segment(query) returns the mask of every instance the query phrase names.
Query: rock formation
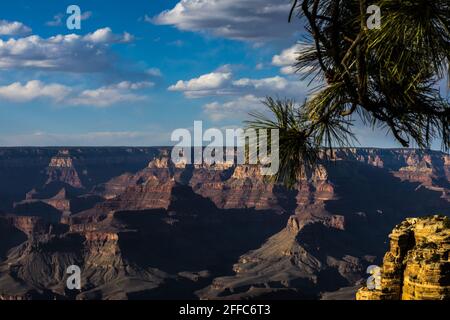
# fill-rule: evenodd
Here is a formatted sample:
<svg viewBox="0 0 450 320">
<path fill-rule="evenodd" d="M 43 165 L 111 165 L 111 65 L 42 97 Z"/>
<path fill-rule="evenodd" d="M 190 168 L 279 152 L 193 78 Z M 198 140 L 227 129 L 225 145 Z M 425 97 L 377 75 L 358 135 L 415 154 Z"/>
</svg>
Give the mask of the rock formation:
<svg viewBox="0 0 450 320">
<path fill-rule="evenodd" d="M 365 287 L 359 290 L 357 294 L 357 300 L 450 300 L 450 221 L 449 217 L 434 216 L 423 218 L 410 218 L 395 227 L 390 236 L 390 249 L 385 255 L 381 272 L 381 288 L 372 289 Z"/>
<path fill-rule="evenodd" d="M 83 188 L 82 184 L 77 171 L 74 165 L 73 160 L 70 155 L 68 150 L 61 150 L 56 156 L 51 159 L 47 169 L 47 173 L 48 177 L 47 184 L 51 183 L 56 181 L 65 183 L 75 188 Z"/>
<path fill-rule="evenodd" d="M 145 299 L 178 298 L 191 299 L 320 298 L 346 287 L 352 288 L 361 282 L 369 265 L 380 263 L 385 250 L 384 240 L 393 227 L 407 217 L 440 213 L 449 215 L 449 157 L 439 152 L 410 150 L 340 149 L 335 151 L 336 161 L 323 163 L 299 180 L 293 191 L 267 181 L 256 166 L 231 164 L 175 165 L 170 161 L 168 148 L 69 148 L 63 150 L 48 148 L 0 149 L 0 210 L 8 213 L 0 216 L 0 299 L 68 299 Z M 65 290 L 66 268 L 71 264 L 79 265 L 83 274 L 83 290 L 73 292 Z"/>
</svg>

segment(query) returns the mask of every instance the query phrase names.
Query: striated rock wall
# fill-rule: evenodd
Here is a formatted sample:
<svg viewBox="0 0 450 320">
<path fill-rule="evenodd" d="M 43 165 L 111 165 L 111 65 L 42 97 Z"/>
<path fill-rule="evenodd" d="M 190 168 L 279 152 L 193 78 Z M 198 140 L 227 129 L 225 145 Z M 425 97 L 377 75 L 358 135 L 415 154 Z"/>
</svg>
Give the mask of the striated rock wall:
<svg viewBox="0 0 450 320">
<path fill-rule="evenodd" d="M 446 217 L 435 216 L 423 218 L 412 218 L 408 219 L 396 227 L 390 235 L 390 249 L 386 254 L 384 258 L 381 275 L 381 288 L 377 290 L 371 290 L 365 287 L 359 290 L 357 294 L 357 300 L 437 300 L 450 299 L 450 219 Z"/>
<path fill-rule="evenodd" d="M 77 186 L 81 185 L 88 189 L 106 182 L 127 172 L 134 173 L 145 167 L 151 159 L 162 151 L 158 148 L 129 148 L 99 147 L 65 148 L 48 147 L 44 148 L 34 147 L 0 148 L 0 210 L 7 211 L 11 209 L 13 203 L 24 199 L 26 193 L 38 186 L 42 186 L 51 181 L 67 181 Z M 72 159 L 70 161 L 64 160 L 68 158 Z"/>
<path fill-rule="evenodd" d="M 318 298 L 323 293 L 357 285 L 365 275 L 366 268 L 385 254 L 384 240 L 394 225 L 409 216 L 440 213 L 449 214 L 448 198 L 444 197 L 449 188 L 449 158 L 441 153 L 410 150 L 344 149 L 336 151 L 337 161 L 322 165 L 299 180 L 295 190 L 290 191 L 265 179 L 257 166 L 237 166 L 227 163 L 215 165 L 175 165 L 167 158 L 167 148 L 155 151 L 156 155 L 134 149 L 117 148 L 117 153 L 81 148 L 57 155 L 72 161 L 50 161 L 56 152 L 49 153 L 43 168 L 30 170 L 59 172 L 75 169 L 84 189 L 70 187 L 63 178 L 46 184 L 46 177 L 28 187 L 27 201 L 17 204 L 15 214 L 47 217 L 51 209 L 57 208 L 64 224 L 38 231 L 38 218 L 24 217 L 17 220 L 18 225 L 5 224 L 5 235 L 17 234 L 17 241 L 5 244 L 0 232 L 0 292 L 6 298 L 25 297 L 29 289 L 49 290 L 64 296 L 63 287 L 66 266 L 74 263 L 83 267 L 83 294 L 78 298 L 160 298 L 163 290 L 172 299 L 180 291 L 206 299 L 229 298 Z M 403 269 L 401 261 L 406 261 L 415 238 L 420 232 L 401 232 L 391 237 L 398 245 L 390 257 L 385 259 L 384 285 L 391 289 L 383 291 L 360 291 L 359 296 L 399 297 L 435 294 L 435 287 L 422 279 L 438 277 L 437 282 L 444 281 L 441 265 L 428 268 L 418 263 Z M 3 168 L 0 147 L 0 181 L 16 181 L 12 178 L 5 179 L 1 172 L 14 171 L 9 167 Z M 201 274 L 209 274 L 197 283 L 190 283 L 187 290 L 186 278 L 196 279 Z M 25 245 L 23 232 L 37 237 Z M 26 284 L 26 288 L 16 291 L 18 283 Z M 410 274 L 406 280 L 397 276 Z M 437 259 L 432 251 L 429 259 Z M 74 212 L 74 207 L 84 208 Z M 17 181 L 28 181 L 22 177 Z"/>
<path fill-rule="evenodd" d="M 60 182 L 65 183 L 75 188 L 83 188 L 83 186 L 77 171 L 74 165 L 73 160 L 70 156 L 67 150 L 59 151 L 59 154 L 51 159 L 46 171 L 48 176 L 47 184 L 54 182 Z"/>
<path fill-rule="evenodd" d="M 63 157 L 63 155 L 59 155 L 54 157 L 50 160 L 49 167 L 60 168 L 71 168 L 75 165 L 73 165 L 73 161 L 70 157 L 68 153 L 65 153 Z"/>
<path fill-rule="evenodd" d="M 159 179 L 153 176 L 148 178 L 148 179 L 145 183 L 129 187 L 121 194 L 116 197 L 109 200 L 98 207 L 106 207 L 109 211 L 116 210 L 114 211 L 123 210 L 135 210 L 158 209 L 166 209 L 169 207 L 172 190 L 175 184 L 175 180 L 173 178 L 163 179 Z"/>
</svg>

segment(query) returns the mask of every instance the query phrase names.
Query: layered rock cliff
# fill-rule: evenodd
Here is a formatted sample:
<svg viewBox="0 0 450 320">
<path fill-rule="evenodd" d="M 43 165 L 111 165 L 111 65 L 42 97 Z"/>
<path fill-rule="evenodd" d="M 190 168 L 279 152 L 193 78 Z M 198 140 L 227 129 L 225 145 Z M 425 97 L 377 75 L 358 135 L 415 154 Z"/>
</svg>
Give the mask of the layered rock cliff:
<svg viewBox="0 0 450 320">
<path fill-rule="evenodd" d="M 259 248 L 243 255 L 234 266 L 235 275 L 216 278 L 210 286 L 197 292 L 202 299 L 245 299 L 261 297 L 306 298 L 317 298 L 327 292 L 332 292 L 344 287 L 352 287 L 363 279 L 366 268 L 379 260 L 383 253 L 384 239 L 393 226 L 407 216 L 408 212 L 418 216 L 424 213 L 435 213 L 442 212 L 449 214 L 448 198 L 444 197 L 442 190 L 436 190 L 416 181 L 407 181 L 396 178 L 394 171 L 386 170 L 387 165 L 394 169 L 403 168 L 403 160 L 394 168 L 388 157 L 381 167 L 381 156 L 375 162 L 366 155 L 364 162 L 362 152 L 357 152 L 358 161 L 351 160 L 352 153 L 338 161 L 322 167 L 310 178 L 299 182 L 296 199 L 295 214 L 291 216 L 285 229 L 269 239 Z M 402 153 L 399 159 L 405 159 Z"/>
<path fill-rule="evenodd" d="M 441 213 L 450 215 L 449 198 L 449 160 L 445 153 L 411 150 L 349 149 L 336 150 L 335 162 L 325 162 L 299 180 L 293 191 L 266 181 L 256 166 L 173 164 L 168 157 L 168 149 L 118 148 L 68 148 L 67 152 L 56 149 L 0 150 L 0 204 L 9 214 L 0 219 L 0 285 L 0 298 L 74 298 L 83 299 L 186 298 L 190 299 L 317 298 L 344 287 L 354 286 L 364 279 L 367 266 L 380 263 L 385 250 L 384 240 L 393 227 L 407 217 Z M 64 270 L 71 263 L 79 264 L 83 273 L 83 287 L 81 292 L 67 292 L 64 287 Z M 51 170 L 61 171 L 74 169 L 83 187 L 74 182 L 73 175 L 48 175 Z M 5 201 L 8 181 L 14 181 L 21 188 L 14 187 L 14 202 Z M 27 176 L 18 175 L 22 164 Z"/>
<path fill-rule="evenodd" d="M 135 173 L 143 168 L 157 155 L 161 152 L 159 148 L 98 148 L 94 147 L 74 148 L 31 148 L 22 147 L 18 148 L 0 148 L 0 210 L 10 210 L 13 204 L 24 199 L 24 194 L 35 188 L 42 188 L 47 182 L 68 181 L 78 186 L 82 184 L 87 190 L 104 183 L 115 177 L 119 176 L 128 172 Z M 59 161 L 60 158 L 65 159 L 70 158 L 70 161 Z M 69 164 L 74 170 L 70 170 Z"/>
<path fill-rule="evenodd" d="M 73 160 L 68 150 L 61 150 L 57 156 L 51 158 L 50 162 L 46 171 L 48 178 L 46 184 L 48 184 L 56 181 L 64 183 L 71 186 L 75 188 L 83 188 L 83 186 L 77 171 L 74 165 Z"/>
<path fill-rule="evenodd" d="M 386 253 L 381 270 L 381 288 L 370 288 L 364 287 L 357 292 L 357 300 L 450 300 L 450 219 L 446 217 L 435 216 L 423 218 L 410 218 L 398 225 L 390 235 L 390 250 Z"/>
</svg>

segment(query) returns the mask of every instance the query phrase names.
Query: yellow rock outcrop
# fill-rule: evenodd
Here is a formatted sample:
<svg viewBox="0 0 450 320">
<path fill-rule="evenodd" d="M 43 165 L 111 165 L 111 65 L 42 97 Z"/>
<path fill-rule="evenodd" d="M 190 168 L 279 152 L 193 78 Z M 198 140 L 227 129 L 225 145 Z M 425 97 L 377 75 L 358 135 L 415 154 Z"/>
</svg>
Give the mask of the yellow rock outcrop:
<svg viewBox="0 0 450 320">
<path fill-rule="evenodd" d="M 390 250 L 386 253 L 381 270 L 381 288 L 373 290 L 366 287 L 360 289 L 357 293 L 357 300 L 437 300 L 450 299 L 450 262 L 449 258 L 450 246 L 450 221 L 448 217 L 435 216 L 422 218 L 410 218 L 398 225 L 390 235 Z"/>
</svg>

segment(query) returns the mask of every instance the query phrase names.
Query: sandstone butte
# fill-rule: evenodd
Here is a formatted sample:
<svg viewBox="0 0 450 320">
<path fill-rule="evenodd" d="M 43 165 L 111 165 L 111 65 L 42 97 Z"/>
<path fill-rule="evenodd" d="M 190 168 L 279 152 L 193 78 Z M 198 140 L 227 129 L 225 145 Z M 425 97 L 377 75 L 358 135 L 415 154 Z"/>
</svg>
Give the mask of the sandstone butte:
<svg viewBox="0 0 450 320">
<path fill-rule="evenodd" d="M 445 300 L 450 299 L 450 262 L 449 258 L 450 246 L 450 218 L 441 216 L 419 218 L 410 218 L 395 227 L 390 236 L 390 249 L 385 255 L 381 272 L 381 290 L 370 290 L 366 287 L 360 289 L 356 296 L 356 300 Z"/>
</svg>

